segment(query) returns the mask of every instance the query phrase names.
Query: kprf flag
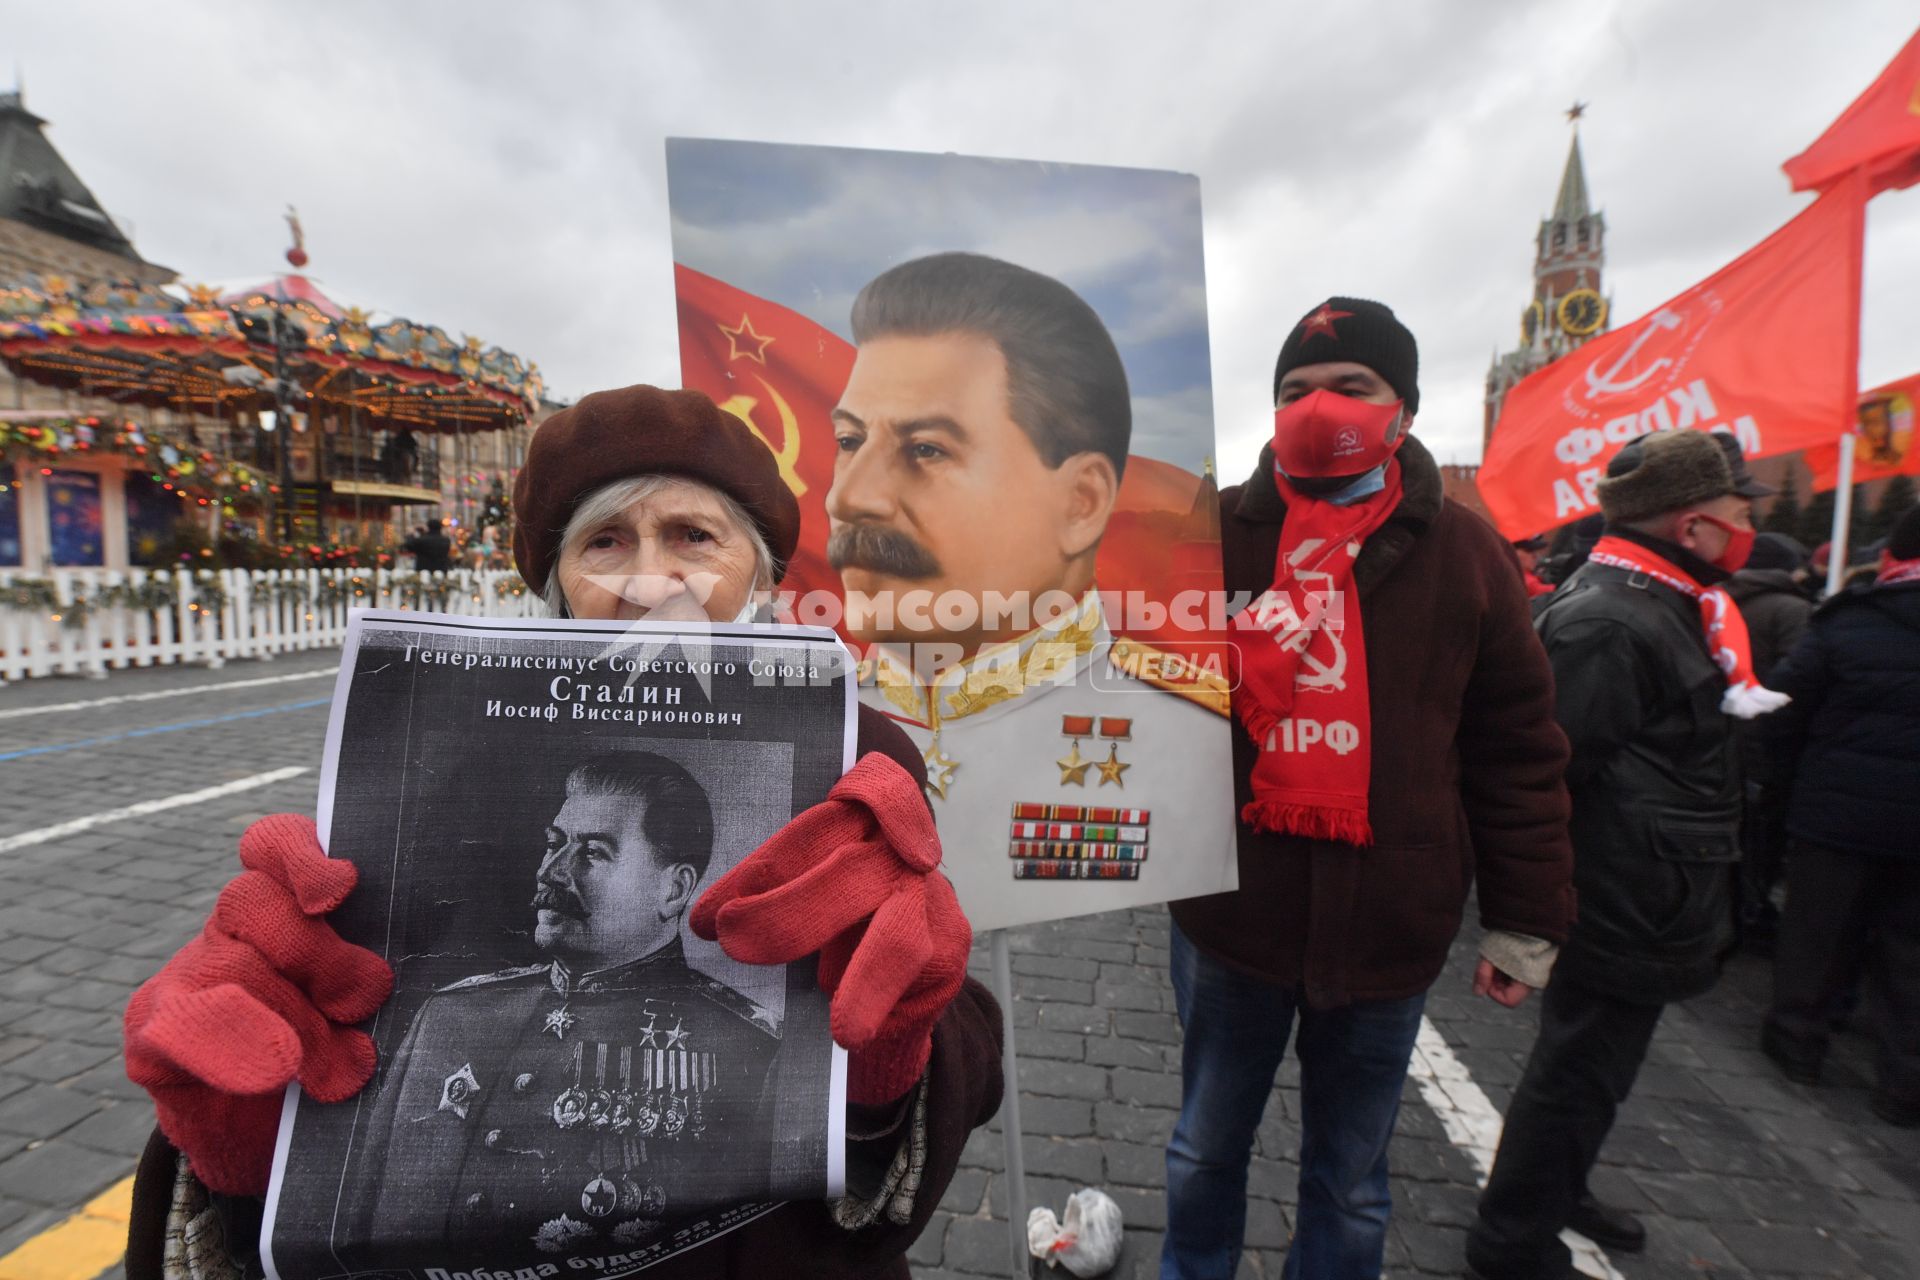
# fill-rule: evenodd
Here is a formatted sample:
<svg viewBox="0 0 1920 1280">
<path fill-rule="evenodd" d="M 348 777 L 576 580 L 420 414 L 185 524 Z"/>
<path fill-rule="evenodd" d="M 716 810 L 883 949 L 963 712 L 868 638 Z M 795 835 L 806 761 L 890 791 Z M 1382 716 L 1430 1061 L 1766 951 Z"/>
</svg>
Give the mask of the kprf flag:
<svg viewBox="0 0 1920 1280">
<path fill-rule="evenodd" d="M 1920 373 L 1904 379 L 1876 387 L 1860 394 L 1853 430 L 1856 436 L 1853 482 L 1863 483 L 1900 474 L 1920 476 L 1920 440 L 1915 439 L 1916 405 L 1920 403 Z M 1808 448 L 1803 457 L 1812 475 L 1812 491 L 1835 489 L 1838 477 L 1838 443 Z"/>
<path fill-rule="evenodd" d="M 1856 169 L 1864 172 L 1869 184 L 1869 194 L 1909 186 L 1920 180 L 1920 34 L 1918 30 L 1870 87 L 1845 110 L 1811 146 L 1782 165 L 1795 190 L 1825 190 Z"/>
<path fill-rule="evenodd" d="M 1835 188 L 1737 261 L 1631 324 L 1594 340 L 1525 379 L 1509 392 L 1476 482 L 1495 523 L 1512 539 L 1528 536 L 1598 511 L 1597 486 L 1611 457 L 1630 440 L 1652 431 L 1687 428 L 1733 432 L 1749 458 L 1784 453 L 1835 440 L 1850 418 L 1856 398 L 1864 185 L 1858 177 Z"/>
</svg>

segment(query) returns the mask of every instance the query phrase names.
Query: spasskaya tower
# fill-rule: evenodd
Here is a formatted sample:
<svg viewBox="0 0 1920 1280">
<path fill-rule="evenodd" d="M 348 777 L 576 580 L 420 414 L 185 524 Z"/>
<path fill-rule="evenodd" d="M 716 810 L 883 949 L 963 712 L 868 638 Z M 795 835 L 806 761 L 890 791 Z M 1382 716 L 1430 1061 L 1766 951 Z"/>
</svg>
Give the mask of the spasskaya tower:
<svg viewBox="0 0 1920 1280">
<path fill-rule="evenodd" d="M 1522 312 L 1518 348 L 1493 358 L 1486 380 L 1483 445 L 1491 439 L 1507 391 L 1522 379 L 1609 328 L 1611 299 L 1603 294 L 1605 216 L 1591 207 L 1577 128 L 1585 104 L 1577 104 L 1567 114 L 1576 127 L 1552 212 L 1539 225 L 1536 237 L 1533 296 Z"/>
</svg>

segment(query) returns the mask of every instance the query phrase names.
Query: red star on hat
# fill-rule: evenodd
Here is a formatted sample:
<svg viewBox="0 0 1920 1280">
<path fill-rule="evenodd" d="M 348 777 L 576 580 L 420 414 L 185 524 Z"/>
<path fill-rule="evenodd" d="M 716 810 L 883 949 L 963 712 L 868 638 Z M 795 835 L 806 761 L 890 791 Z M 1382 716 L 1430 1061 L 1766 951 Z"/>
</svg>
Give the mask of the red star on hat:
<svg viewBox="0 0 1920 1280">
<path fill-rule="evenodd" d="M 1317 311 L 1304 318 L 1301 323 L 1303 330 L 1303 341 L 1322 332 L 1337 341 L 1339 336 L 1335 328 L 1334 321 L 1349 317 L 1354 313 L 1333 310 L 1329 304 L 1324 304 Z"/>
</svg>

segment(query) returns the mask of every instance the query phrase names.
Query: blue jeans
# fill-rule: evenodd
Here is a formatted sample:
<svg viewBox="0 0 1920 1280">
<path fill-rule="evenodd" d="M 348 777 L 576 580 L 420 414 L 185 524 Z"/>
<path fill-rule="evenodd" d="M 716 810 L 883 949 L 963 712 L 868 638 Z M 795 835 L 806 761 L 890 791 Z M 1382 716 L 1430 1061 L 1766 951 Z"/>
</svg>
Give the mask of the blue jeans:
<svg viewBox="0 0 1920 1280">
<path fill-rule="evenodd" d="M 1171 937 L 1171 975 L 1184 1034 L 1182 1111 L 1167 1151 L 1167 1225 L 1161 1263 L 1161 1280 L 1231 1280 L 1238 1266 L 1245 1236 L 1247 1171 L 1253 1143 L 1296 1017 L 1300 1026 L 1294 1049 L 1301 1065 L 1301 1148 L 1296 1228 L 1283 1273 L 1287 1280 L 1377 1280 L 1381 1272 L 1391 1202 L 1387 1152 L 1426 995 L 1319 1011 L 1304 1006 L 1297 991 L 1243 975 L 1201 954 L 1175 925 Z"/>
</svg>

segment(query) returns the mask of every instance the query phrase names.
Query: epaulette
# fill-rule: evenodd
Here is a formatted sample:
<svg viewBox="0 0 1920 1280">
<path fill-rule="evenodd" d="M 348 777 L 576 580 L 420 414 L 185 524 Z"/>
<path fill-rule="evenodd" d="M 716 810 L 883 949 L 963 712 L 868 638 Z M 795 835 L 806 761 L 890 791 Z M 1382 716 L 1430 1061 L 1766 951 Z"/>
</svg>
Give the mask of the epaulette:
<svg viewBox="0 0 1920 1280">
<path fill-rule="evenodd" d="M 1230 689 L 1224 670 L 1174 651 L 1156 648 L 1128 638 L 1115 640 L 1108 651 L 1109 664 L 1116 671 L 1160 690 L 1174 694 L 1222 716 L 1230 716 Z"/>
<path fill-rule="evenodd" d="M 771 1010 L 718 980 L 701 975 L 700 993 L 714 1003 L 772 1037 L 779 1037 L 780 1023 Z"/>
<path fill-rule="evenodd" d="M 551 965 L 545 962 L 531 965 L 512 968 L 491 973 L 471 976 L 437 989 L 436 994 L 467 990 L 550 973 Z"/>
</svg>

